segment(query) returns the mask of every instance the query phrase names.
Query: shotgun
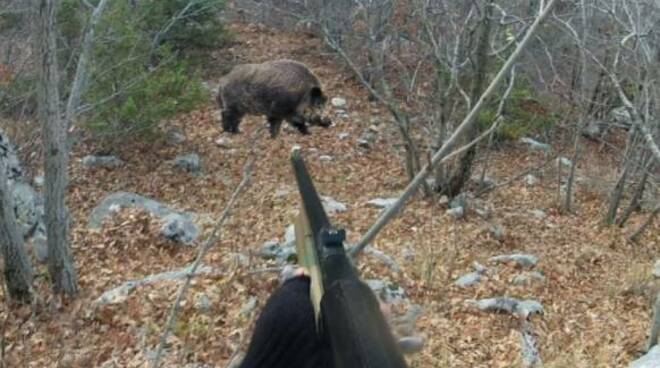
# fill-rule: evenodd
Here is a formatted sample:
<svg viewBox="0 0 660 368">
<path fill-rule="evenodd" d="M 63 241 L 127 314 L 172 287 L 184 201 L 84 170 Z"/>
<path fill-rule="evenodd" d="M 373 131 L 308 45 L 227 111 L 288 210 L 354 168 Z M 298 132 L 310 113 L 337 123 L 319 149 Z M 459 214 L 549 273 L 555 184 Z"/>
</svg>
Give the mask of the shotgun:
<svg viewBox="0 0 660 368">
<path fill-rule="evenodd" d="M 295 222 L 296 244 L 299 265 L 307 268 L 310 274 L 310 296 L 315 312 L 317 330 L 321 338 L 331 346 L 333 366 L 337 368 L 405 368 L 406 363 L 373 292 L 360 278 L 344 248 L 345 230 L 332 226 L 306 167 L 299 148 L 294 148 L 291 155 L 292 163 L 302 203 L 301 211 Z"/>
</svg>

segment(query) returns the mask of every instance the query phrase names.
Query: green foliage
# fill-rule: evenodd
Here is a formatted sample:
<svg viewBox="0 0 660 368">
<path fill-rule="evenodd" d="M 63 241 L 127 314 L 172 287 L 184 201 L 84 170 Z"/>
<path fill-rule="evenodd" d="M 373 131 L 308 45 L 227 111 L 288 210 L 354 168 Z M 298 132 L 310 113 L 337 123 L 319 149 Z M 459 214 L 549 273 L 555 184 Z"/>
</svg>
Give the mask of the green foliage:
<svg viewBox="0 0 660 368">
<path fill-rule="evenodd" d="M 553 126 L 554 118 L 551 112 L 540 103 L 534 96 L 532 90 L 523 82 L 517 83 L 512 91 L 505 106 L 504 113 L 504 119 L 495 133 L 494 137 L 495 141 L 511 141 L 516 140 L 522 137 L 536 134 L 548 129 Z M 497 104 L 500 102 L 496 102 L 487 108 L 483 109 L 477 118 L 477 124 L 481 131 L 487 130 L 495 120 L 496 116 Z"/>
<path fill-rule="evenodd" d="M 81 100 L 87 111 L 83 119 L 90 131 L 106 138 L 122 138 L 128 136 L 152 137 L 157 132 L 156 127 L 158 123 L 181 113 L 189 112 L 208 100 L 209 96 L 194 65 L 194 60 L 184 57 L 189 50 L 219 47 L 225 39 L 226 34 L 218 18 L 218 13 L 224 5 L 224 0 L 142 0 L 109 2 L 96 28 L 96 37 L 91 57 L 87 88 Z M 61 60 L 70 60 L 66 65 L 67 75 L 72 76 L 77 61 L 67 56 L 67 52 L 76 57 L 90 12 L 81 0 L 63 0 L 58 15 L 63 49 L 69 51 L 61 53 Z M 99 0 L 89 1 L 95 5 Z"/>
</svg>

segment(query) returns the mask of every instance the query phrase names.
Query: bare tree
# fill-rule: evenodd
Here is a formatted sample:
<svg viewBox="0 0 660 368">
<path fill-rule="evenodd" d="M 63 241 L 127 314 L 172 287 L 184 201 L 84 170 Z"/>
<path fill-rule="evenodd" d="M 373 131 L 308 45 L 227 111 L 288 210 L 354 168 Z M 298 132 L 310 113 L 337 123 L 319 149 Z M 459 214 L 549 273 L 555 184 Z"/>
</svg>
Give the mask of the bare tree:
<svg viewBox="0 0 660 368">
<path fill-rule="evenodd" d="M 0 157 L 0 234 L 1 250 L 4 263 L 4 273 L 5 281 L 9 295 L 14 299 L 21 301 L 31 301 L 33 297 L 32 283 L 33 275 L 32 267 L 25 249 L 21 235 L 17 224 L 14 210 L 13 195 L 8 184 L 6 161 Z"/>
<path fill-rule="evenodd" d="M 59 72 L 58 68 L 55 21 L 55 13 L 58 7 L 58 0 L 36 0 L 38 33 L 36 48 L 40 77 L 38 85 L 39 117 L 42 127 L 42 140 L 44 156 L 45 188 L 45 216 L 48 252 L 48 269 L 52 279 L 54 293 L 63 293 L 73 296 L 78 292 L 77 274 L 70 246 L 69 232 L 70 222 L 68 210 L 66 204 L 68 180 L 68 152 L 67 123 L 63 118 L 59 90 Z"/>
</svg>

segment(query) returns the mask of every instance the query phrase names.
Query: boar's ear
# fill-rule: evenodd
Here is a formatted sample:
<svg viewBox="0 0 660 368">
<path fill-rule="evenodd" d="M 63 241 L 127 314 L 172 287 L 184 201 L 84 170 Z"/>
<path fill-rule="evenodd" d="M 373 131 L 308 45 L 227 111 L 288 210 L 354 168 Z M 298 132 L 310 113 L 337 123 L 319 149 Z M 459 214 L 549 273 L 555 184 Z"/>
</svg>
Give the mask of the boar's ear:
<svg viewBox="0 0 660 368">
<path fill-rule="evenodd" d="M 322 91 L 320 87 L 313 87 L 310 91 L 310 102 L 311 106 L 318 107 L 323 106 L 326 102 L 326 97 L 324 96 Z"/>
</svg>

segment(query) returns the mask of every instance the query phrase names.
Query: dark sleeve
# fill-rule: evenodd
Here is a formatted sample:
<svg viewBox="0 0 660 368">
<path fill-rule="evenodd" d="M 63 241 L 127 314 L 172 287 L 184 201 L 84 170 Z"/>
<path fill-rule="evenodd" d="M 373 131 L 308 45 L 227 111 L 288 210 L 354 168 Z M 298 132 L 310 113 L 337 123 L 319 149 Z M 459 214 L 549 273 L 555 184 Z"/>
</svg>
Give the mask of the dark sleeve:
<svg viewBox="0 0 660 368">
<path fill-rule="evenodd" d="M 323 368 L 330 367 L 328 359 L 329 355 L 329 348 L 321 340 L 317 334 L 315 325 L 314 314 L 309 295 L 310 278 L 306 276 L 299 276 L 288 280 L 270 296 L 256 323 L 248 350 L 240 368 Z"/>
</svg>

